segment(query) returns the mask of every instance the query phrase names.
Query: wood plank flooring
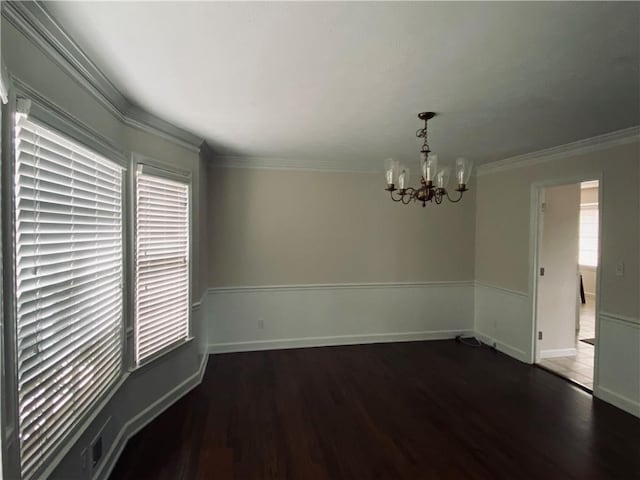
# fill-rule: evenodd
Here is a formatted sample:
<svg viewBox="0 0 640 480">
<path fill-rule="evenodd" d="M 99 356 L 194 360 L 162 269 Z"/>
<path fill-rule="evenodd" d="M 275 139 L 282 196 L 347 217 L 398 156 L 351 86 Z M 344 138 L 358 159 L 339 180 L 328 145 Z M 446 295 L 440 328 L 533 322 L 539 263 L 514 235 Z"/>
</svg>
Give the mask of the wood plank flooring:
<svg viewBox="0 0 640 480">
<path fill-rule="evenodd" d="M 640 479 L 640 420 L 591 396 L 541 368 L 526 365 L 486 348 L 473 348 L 450 341 L 433 341 L 211 355 L 203 383 L 130 440 L 112 473 L 111 480 L 168 479 L 490 479 Z"/>
</svg>

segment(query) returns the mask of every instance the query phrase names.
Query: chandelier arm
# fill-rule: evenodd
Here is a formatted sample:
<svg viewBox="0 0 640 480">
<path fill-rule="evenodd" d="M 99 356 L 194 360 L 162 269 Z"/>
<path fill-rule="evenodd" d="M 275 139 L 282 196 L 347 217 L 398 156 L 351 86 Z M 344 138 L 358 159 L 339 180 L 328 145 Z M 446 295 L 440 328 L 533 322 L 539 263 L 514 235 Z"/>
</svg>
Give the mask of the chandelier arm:
<svg viewBox="0 0 640 480">
<path fill-rule="evenodd" d="M 395 202 L 399 202 L 402 201 L 403 196 L 397 193 L 398 197 L 397 199 L 394 195 L 395 190 L 391 190 L 393 191 L 390 191 L 390 195 L 391 199 Z"/>
<path fill-rule="evenodd" d="M 460 191 L 459 194 L 458 198 L 455 200 L 453 200 L 450 196 L 448 192 L 446 192 L 446 195 L 448 199 L 451 203 L 455 203 L 459 202 L 462 198 L 464 192 Z"/>
<path fill-rule="evenodd" d="M 417 190 L 412 187 L 408 187 L 406 191 L 406 200 L 403 199 L 403 204 L 408 205 L 413 200 L 415 200 Z"/>
</svg>

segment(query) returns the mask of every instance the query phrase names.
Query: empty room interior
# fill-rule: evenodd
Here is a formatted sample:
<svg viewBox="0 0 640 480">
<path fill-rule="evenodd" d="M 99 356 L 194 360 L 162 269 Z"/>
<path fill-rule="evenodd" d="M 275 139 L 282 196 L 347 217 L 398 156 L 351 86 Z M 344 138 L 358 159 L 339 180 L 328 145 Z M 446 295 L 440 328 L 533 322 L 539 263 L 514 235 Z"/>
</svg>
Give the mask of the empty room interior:
<svg viewBox="0 0 640 480">
<path fill-rule="evenodd" d="M 640 479 L 640 2 L 76 2 L 2 1 L 1 5 L 1 168 L 0 479 L 123 480 L 158 479 Z"/>
</svg>

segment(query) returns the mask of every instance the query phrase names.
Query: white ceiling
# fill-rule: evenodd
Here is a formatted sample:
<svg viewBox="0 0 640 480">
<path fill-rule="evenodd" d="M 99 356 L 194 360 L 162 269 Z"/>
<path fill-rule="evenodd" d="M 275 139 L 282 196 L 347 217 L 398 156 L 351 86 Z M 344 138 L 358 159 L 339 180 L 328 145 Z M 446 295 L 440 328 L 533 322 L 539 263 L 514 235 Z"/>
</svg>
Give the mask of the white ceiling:
<svg viewBox="0 0 640 480">
<path fill-rule="evenodd" d="M 232 154 L 318 162 L 339 162 L 346 167 L 380 169 L 384 158 L 391 156 L 406 162 L 417 162 L 418 141 L 414 131 L 421 126 L 416 116 L 419 111 L 432 110 L 440 114 L 429 123 L 431 148 L 445 159 L 463 155 L 481 163 L 554 146 L 640 124 L 640 3 L 350 3 L 56 2 L 45 6 L 126 97 L 149 111 L 204 138 L 217 149 Z"/>
</svg>

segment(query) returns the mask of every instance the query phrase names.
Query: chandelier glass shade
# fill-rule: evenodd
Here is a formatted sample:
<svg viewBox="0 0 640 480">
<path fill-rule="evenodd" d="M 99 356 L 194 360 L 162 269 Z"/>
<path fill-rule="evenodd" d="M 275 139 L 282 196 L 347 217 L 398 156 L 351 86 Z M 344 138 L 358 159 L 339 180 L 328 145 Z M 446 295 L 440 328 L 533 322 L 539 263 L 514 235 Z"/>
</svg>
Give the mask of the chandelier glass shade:
<svg viewBox="0 0 640 480">
<path fill-rule="evenodd" d="M 409 168 L 392 159 L 387 159 L 385 163 L 386 191 L 390 192 L 392 200 L 406 204 L 416 201 L 422 203 L 423 207 L 429 202 L 441 203 L 445 198 L 454 203 L 460 201 L 467 187 L 473 166 L 471 161 L 459 157 L 454 164 L 457 198 L 452 198 L 449 193 L 449 185 L 451 173 L 451 168 L 447 165 L 439 164 L 438 156 L 432 153 L 428 143 L 427 122 L 436 115 L 432 112 L 419 113 L 418 118 L 424 121 L 424 127 L 416 131 L 416 137 L 424 139 L 420 152 L 420 186 L 416 188 L 409 186 L 410 176 Z"/>
</svg>

